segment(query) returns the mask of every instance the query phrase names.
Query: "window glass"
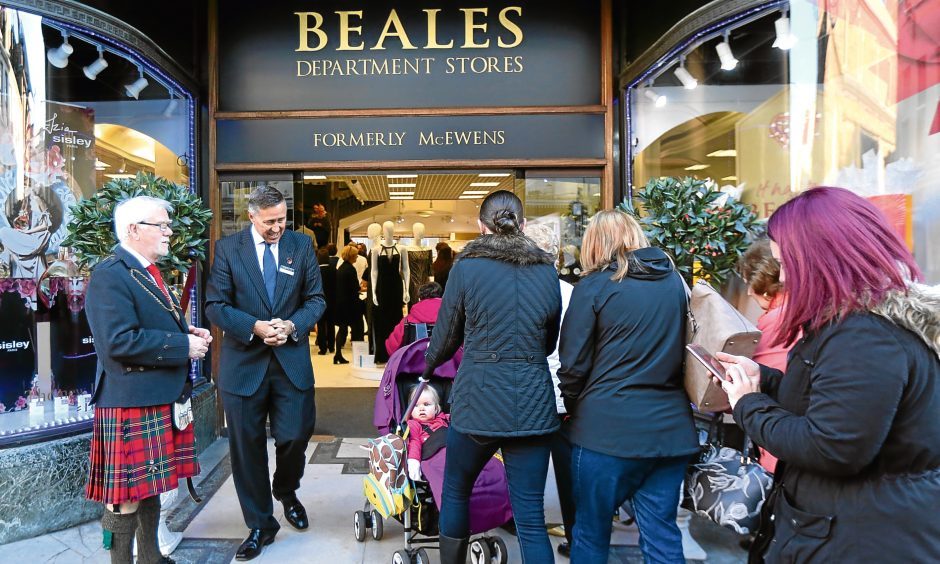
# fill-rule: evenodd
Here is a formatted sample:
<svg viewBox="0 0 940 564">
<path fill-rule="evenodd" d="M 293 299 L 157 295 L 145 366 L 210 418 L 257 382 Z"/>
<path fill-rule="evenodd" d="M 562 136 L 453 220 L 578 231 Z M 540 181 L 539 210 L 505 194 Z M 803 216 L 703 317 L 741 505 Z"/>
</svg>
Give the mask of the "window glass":
<svg viewBox="0 0 940 564">
<path fill-rule="evenodd" d="M 632 184 L 637 187 L 658 176 L 692 176 L 713 179 L 765 218 L 795 194 L 816 185 L 842 186 L 866 197 L 878 206 L 912 250 L 929 283 L 940 284 L 940 126 L 940 44 L 934 32 L 940 0 L 928 0 L 914 4 L 899 2 L 866 2 L 861 10 L 853 3 L 797 0 L 782 7 L 718 28 L 631 87 L 631 124 L 633 140 Z M 726 40 L 736 64 L 719 54 L 718 46 Z M 696 85 L 675 74 L 681 66 L 697 81 Z"/>
<path fill-rule="evenodd" d="M 189 186 L 192 132 L 190 96 L 130 53 L 92 33 L 71 28 L 58 22 L 0 6 L 0 245 L 0 437 L 37 433 L 88 423 L 92 413 L 79 407 L 94 387 L 96 360 L 93 341 L 84 312 L 84 298 L 88 272 L 78 266 L 74 256 L 62 243 L 71 217 L 69 207 L 114 179 L 130 177 L 139 172 L 149 172 Z"/>
</svg>

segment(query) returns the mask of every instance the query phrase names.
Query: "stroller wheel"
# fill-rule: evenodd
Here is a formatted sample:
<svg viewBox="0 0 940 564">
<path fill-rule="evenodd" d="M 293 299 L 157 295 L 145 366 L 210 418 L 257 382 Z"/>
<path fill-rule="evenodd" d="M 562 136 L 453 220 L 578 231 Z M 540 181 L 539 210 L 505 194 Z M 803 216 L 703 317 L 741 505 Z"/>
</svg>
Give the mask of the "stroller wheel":
<svg viewBox="0 0 940 564">
<path fill-rule="evenodd" d="M 491 564 L 492 554 L 489 543 L 483 538 L 479 538 L 472 541 L 469 546 L 468 555 L 471 564 Z"/>
<path fill-rule="evenodd" d="M 429 556 L 427 552 L 424 548 L 419 548 L 415 553 L 413 559 L 413 564 L 430 564 L 430 560 Z"/>
<path fill-rule="evenodd" d="M 366 535 L 366 517 L 363 511 L 360 510 L 355 512 L 354 517 L 354 533 L 355 537 L 358 542 L 364 542 Z"/>
<path fill-rule="evenodd" d="M 491 564 L 507 564 L 508 560 L 508 552 L 506 543 L 502 538 L 497 536 L 487 538 L 490 544 L 491 552 Z"/>
<path fill-rule="evenodd" d="M 371 513 L 371 526 L 372 538 L 377 541 L 381 540 L 383 537 L 383 525 L 384 525 L 382 516 L 378 512 L 377 510 L 373 509 Z"/>
<path fill-rule="evenodd" d="M 392 564 L 411 564 L 411 557 L 406 549 L 402 549 L 395 552 L 392 557 Z"/>
</svg>

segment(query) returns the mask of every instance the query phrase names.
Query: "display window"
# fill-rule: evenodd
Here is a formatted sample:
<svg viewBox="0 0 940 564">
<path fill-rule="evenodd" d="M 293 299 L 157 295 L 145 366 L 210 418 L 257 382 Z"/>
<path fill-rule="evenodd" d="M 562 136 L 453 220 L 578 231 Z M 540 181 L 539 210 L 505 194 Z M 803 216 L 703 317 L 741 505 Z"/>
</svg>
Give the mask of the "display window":
<svg viewBox="0 0 940 564">
<path fill-rule="evenodd" d="M 43 436 L 87 428 L 93 412 L 88 404 L 94 383 L 97 358 L 83 307 L 88 273 L 63 243 L 71 217 L 70 207 L 111 181 L 146 172 L 192 187 L 190 168 L 193 153 L 193 99 L 185 89 L 134 52 L 93 31 L 0 5 L 0 258 L 0 442 L 22 439 L 22 435 Z"/>
<path fill-rule="evenodd" d="M 632 147 L 627 179 L 636 188 L 659 176 L 691 176 L 711 179 L 765 218 L 796 193 L 818 185 L 842 186 L 866 197 L 880 207 L 912 250 L 929 283 L 940 284 L 940 111 L 940 0 L 916 2 L 821 2 L 798 0 L 774 3 L 715 22 L 676 42 L 655 64 L 628 79 L 626 94 L 629 100 L 627 120 Z"/>
</svg>

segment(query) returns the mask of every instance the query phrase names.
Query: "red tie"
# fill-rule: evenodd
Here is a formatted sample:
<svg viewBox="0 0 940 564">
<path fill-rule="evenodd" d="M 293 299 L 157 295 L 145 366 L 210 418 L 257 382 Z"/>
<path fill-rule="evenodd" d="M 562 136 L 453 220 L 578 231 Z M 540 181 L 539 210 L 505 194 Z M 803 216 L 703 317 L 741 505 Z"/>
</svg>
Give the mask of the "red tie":
<svg viewBox="0 0 940 564">
<path fill-rule="evenodd" d="M 167 300 L 171 302 L 169 294 L 163 280 L 162 275 L 158 267 L 154 264 L 150 264 L 146 269 L 152 276 L 156 282 L 156 283 L 167 299 Z"/>
</svg>

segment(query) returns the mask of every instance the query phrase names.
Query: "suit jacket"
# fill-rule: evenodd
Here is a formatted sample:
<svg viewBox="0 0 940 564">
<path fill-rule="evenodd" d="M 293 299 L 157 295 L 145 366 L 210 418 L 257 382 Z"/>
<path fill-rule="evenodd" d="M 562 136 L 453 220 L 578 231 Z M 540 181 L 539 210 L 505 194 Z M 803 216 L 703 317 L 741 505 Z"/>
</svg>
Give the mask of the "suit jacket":
<svg viewBox="0 0 940 564">
<path fill-rule="evenodd" d="M 309 333 L 326 309 L 319 268 L 309 236 L 286 230 L 279 241 L 277 280 L 273 305 L 268 298 L 250 227 L 217 241 L 206 296 L 206 317 L 215 325 L 224 331 L 220 370 L 217 383 L 222 391 L 242 396 L 251 396 L 261 384 L 273 353 L 293 384 L 300 390 L 309 390 L 314 384 L 309 347 Z M 296 328 L 296 339 L 290 337 L 284 345 L 272 347 L 253 334 L 254 322 L 274 318 L 292 321 Z M 293 275 L 285 273 L 292 269 Z"/>
<path fill-rule="evenodd" d="M 102 261 L 94 268 L 87 288 L 86 314 L 94 339 L 98 362 L 95 391 L 92 401 L 99 407 L 139 407 L 170 404 L 182 395 L 189 371 L 189 350 L 188 325 L 175 298 L 169 301 L 133 255 L 118 245 L 114 255 Z"/>
</svg>

